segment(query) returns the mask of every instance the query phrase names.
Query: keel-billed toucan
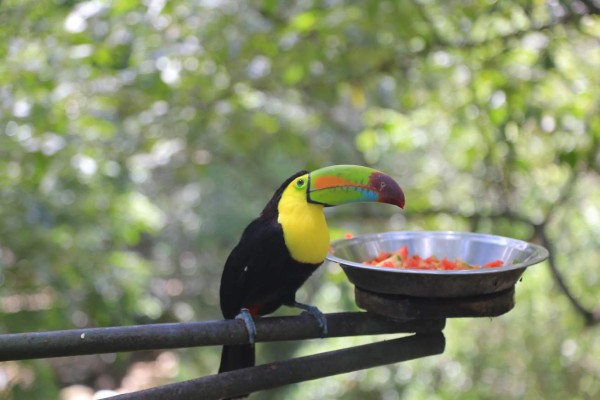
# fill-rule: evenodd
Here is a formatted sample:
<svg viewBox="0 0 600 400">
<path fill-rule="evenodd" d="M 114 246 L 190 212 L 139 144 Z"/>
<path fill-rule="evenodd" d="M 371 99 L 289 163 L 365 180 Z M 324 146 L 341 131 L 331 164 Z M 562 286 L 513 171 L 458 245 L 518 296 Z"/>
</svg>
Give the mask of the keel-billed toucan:
<svg viewBox="0 0 600 400">
<path fill-rule="evenodd" d="M 386 174 L 366 167 L 349 165 L 337 165 L 319 169 L 313 172 L 301 171 L 288 178 L 274 194 L 257 219 L 253 220 L 244 231 L 238 245 L 233 249 L 226 262 L 221 279 L 220 294 L 220 303 L 223 316 L 229 320 L 241 314 L 246 317 L 246 323 L 252 325 L 250 315 L 254 317 L 272 313 L 282 305 L 301 307 L 320 314 L 316 308 L 296 303 L 295 296 L 297 290 L 324 260 L 329 247 L 329 235 L 323 208 L 353 202 L 382 202 L 404 207 L 404 195 L 398 184 Z M 254 344 L 224 345 L 219 373 L 254 365 Z"/>
</svg>

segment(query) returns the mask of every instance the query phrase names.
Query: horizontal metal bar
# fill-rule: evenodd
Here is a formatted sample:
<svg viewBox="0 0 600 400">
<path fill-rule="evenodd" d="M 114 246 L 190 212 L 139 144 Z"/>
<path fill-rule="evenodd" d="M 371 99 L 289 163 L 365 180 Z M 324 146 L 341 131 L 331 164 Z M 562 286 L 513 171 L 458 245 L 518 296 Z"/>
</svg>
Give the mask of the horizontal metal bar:
<svg viewBox="0 0 600 400">
<path fill-rule="evenodd" d="M 81 329 L 10 334 L 0 335 L 0 361 L 17 360 L 145 350 L 248 343 L 248 335 L 244 322 L 240 320 L 218 320 L 212 321 L 140 325 L 132 326 Z M 443 330 L 445 319 L 401 321 L 378 316 L 371 313 L 355 312 L 326 314 L 329 333 L 326 337 L 336 337 L 396 333 L 433 332 Z M 256 342 L 310 339 L 321 337 L 321 332 L 315 318 L 305 313 L 299 316 L 289 317 L 265 317 L 256 319 Z"/>
<path fill-rule="evenodd" d="M 127 394 L 120 395 L 110 398 L 114 400 L 159 400 L 199 399 L 208 400 L 235 397 L 257 391 L 276 387 L 379 366 L 443 353 L 445 346 L 445 339 L 442 333 L 438 333 L 422 334 L 350 348 L 282 361 L 176 383 Z"/>
</svg>

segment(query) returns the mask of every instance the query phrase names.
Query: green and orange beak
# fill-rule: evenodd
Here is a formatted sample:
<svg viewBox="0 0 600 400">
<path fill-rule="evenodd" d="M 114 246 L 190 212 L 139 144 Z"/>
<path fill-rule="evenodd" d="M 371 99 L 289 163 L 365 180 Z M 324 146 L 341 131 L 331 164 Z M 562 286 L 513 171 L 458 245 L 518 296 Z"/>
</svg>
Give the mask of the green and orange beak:
<svg viewBox="0 0 600 400">
<path fill-rule="evenodd" d="M 404 193 L 398 184 L 389 176 L 379 171 L 367 167 L 352 165 L 334 165 L 310 172 L 308 176 L 308 183 L 307 198 L 308 202 L 331 206 L 354 202 L 376 202 L 392 204 L 404 208 L 405 200 Z"/>
</svg>

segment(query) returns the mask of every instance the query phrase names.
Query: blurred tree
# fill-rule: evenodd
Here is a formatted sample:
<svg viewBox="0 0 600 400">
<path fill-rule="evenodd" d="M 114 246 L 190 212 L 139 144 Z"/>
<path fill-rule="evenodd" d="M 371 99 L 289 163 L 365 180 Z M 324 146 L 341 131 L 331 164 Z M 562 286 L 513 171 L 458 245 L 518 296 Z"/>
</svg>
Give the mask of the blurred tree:
<svg viewBox="0 0 600 400">
<path fill-rule="evenodd" d="M 258 394 L 255 398 L 523 398 L 594 398 L 600 394 L 600 353 L 598 329 L 582 329 L 597 324 L 600 242 L 600 153 L 600 81 L 600 10 L 596 0 L 533 2 L 354 1 L 299 2 L 249 1 L 23 1 L 0 1 L 0 240 L 0 332 L 218 318 L 218 282 L 223 261 L 248 221 L 257 214 L 279 183 L 298 169 L 341 163 L 370 164 L 395 175 L 407 191 L 407 210 L 403 215 L 382 207 L 345 208 L 328 215 L 335 234 L 400 229 L 445 229 L 481 231 L 541 242 L 553 252 L 547 268 L 532 268 L 518 288 L 517 309 L 492 321 L 451 321 L 446 331 L 449 345 L 445 355 L 427 360 L 382 368 Z M 92 358 L 73 376 L 73 361 L 8 363 L 0 366 L 0 393 L 10 399 L 41 398 L 71 383 L 85 383 L 97 389 L 115 387 L 138 355 Z M 353 308 L 352 291 L 341 271 L 325 267 L 301 292 L 327 311 Z M 179 373 L 169 379 L 180 380 L 216 371 L 218 348 L 178 353 Z M 260 346 L 264 360 L 360 342 L 360 339 L 291 346 Z"/>
</svg>

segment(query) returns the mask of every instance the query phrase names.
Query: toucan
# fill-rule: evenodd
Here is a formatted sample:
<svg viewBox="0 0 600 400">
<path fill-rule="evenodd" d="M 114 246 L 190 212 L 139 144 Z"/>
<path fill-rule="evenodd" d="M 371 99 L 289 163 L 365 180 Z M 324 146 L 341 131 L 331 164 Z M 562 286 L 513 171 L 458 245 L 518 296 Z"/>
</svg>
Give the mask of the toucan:
<svg viewBox="0 0 600 400">
<path fill-rule="evenodd" d="M 328 207 L 354 202 L 376 202 L 392 204 L 404 208 L 405 200 L 403 190 L 390 176 L 368 167 L 352 165 L 334 165 L 311 171 L 300 171 L 288 178 L 276 191 L 259 216 L 246 227 L 239 242 L 231 252 L 224 266 L 220 286 L 220 308 L 225 319 L 242 318 L 249 332 L 250 343 L 239 345 L 227 345 L 223 347 L 219 373 L 252 366 L 255 362 L 254 335 L 256 331 L 253 322 L 253 318 L 272 313 L 283 305 L 304 309 L 316 317 L 325 336 L 326 334 L 326 320 L 316 307 L 295 302 L 296 291 L 323 262 L 330 246 L 329 233 L 323 210 Z"/>
</svg>

